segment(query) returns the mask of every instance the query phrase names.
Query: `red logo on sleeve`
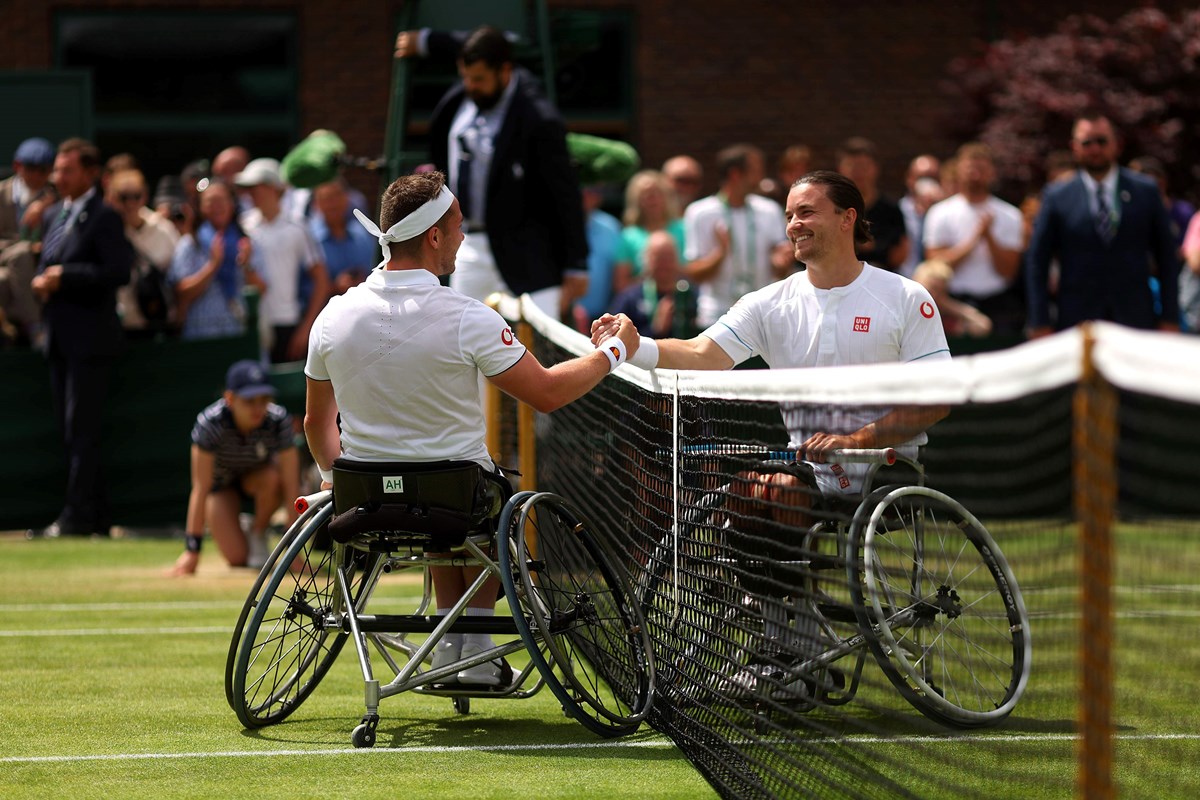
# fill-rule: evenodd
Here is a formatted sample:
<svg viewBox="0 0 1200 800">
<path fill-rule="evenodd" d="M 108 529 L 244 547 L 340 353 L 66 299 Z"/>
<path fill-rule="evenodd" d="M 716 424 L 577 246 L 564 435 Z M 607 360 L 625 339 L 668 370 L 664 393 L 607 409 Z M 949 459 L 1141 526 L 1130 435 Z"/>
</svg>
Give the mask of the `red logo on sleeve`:
<svg viewBox="0 0 1200 800">
<path fill-rule="evenodd" d="M 856 332 L 869 332 L 871 317 L 856 316 L 854 320 L 853 330 Z"/>
<path fill-rule="evenodd" d="M 920 307 L 920 312 L 923 317 L 927 319 L 933 318 L 934 314 L 934 308 L 932 304 L 928 302 L 923 302 Z"/>
<path fill-rule="evenodd" d="M 506 327 L 501 334 L 502 343 L 506 346 L 511 346 L 514 341 L 514 337 L 510 328 Z"/>
</svg>

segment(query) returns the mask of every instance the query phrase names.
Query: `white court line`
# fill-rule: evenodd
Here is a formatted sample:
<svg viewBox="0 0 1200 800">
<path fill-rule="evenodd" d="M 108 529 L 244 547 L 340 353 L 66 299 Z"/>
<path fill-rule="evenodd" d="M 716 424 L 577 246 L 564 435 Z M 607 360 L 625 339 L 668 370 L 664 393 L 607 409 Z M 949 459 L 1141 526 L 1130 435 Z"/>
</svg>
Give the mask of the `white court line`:
<svg viewBox="0 0 1200 800">
<path fill-rule="evenodd" d="M 369 755 L 407 755 L 415 753 L 449 754 L 460 753 L 561 751 L 624 748 L 674 748 L 675 744 L 665 738 L 639 741 L 516 745 L 431 746 L 321 749 L 307 750 L 303 749 L 174 753 L 141 753 L 94 755 L 34 756 L 0 756 L 0 763 L 57 763 L 224 758 Z M 873 736 L 823 737 L 819 739 L 800 739 L 805 744 L 904 744 L 1026 742 L 1042 743 L 1080 740 L 1078 734 L 1023 734 L 1019 735 L 951 736 L 942 735 L 885 737 Z M 1164 740 L 1199 740 L 1200 734 L 1131 734 L 1114 736 L 1114 740 L 1129 741 Z M 781 743 L 773 740 L 730 742 L 734 745 Z"/>
<path fill-rule="evenodd" d="M 232 632 L 232 626 L 217 626 L 213 627 L 171 627 L 147 628 L 78 629 L 58 630 L 0 630 L 0 638 L 84 636 L 139 636 L 143 635 L 180 634 L 184 635 L 221 633 L 226 635 Z"/>
</svg>

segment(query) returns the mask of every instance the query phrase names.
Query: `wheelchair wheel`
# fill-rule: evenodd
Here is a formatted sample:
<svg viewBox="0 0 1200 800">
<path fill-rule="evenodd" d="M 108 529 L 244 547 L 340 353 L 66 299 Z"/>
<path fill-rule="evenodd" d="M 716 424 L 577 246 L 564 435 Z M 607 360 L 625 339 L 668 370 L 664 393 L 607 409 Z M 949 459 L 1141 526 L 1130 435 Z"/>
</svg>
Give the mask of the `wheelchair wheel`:
<svg viewBox="0 0 1200 800">
<path fill-rule="evenodd" d="M 893 685 L 922 714 L 942 724 L 966 729 L 996 724 L 1009 715 L 1025 691 L 1030 669 L 1031 639 L 1027 613 L 1016 580 L 998 547 L 984 526 L 955 500 L 935 490 L 914 486 L 888 486 L 874 492 L 862 503 L 851 527 L 847 571 L 856 615 L 874 656 Z"/>
<path fill-rule="evenodd" d="M 343 606 L 336 578 L 336 564 L 346 564 L 351 593 L 357 598 L 363 594 L 363 583 L 378 555 L 332 544 L 325 529 L 333 510 L 332 502 L 327 502 L 291 528 L 264 568 L 248 598 L 233 637 L 226 669 L 227 699 L 242 724 L 251 729 L 280 722 L 292 713 L 314 690 L 337 657 L 348 636 L 330 623 Z"/>
<path fill-rule="evenodd" d="M 754 628 L 749 607 L 754 599 L 741 588 L 724 545 L 723 526 L 717 514 L 726 493 L 722 490 L 708 494 L 684 516 L 676 554 L 676 538 L 669 534 L 659 542 L 642 572 L 637 588 L 637 600 L 654 640 L 658 698 L 684 705 L 702 701 L 706 692 L 716 692 L 718 680 L 741 656 Z"/>
<path fill-rule="evenodd" d="M 652 647 L 642 614 L 634 602 L 624 576 L 604 547 L 578 515 L 561 497 L 543 492 L 506 507 L 499 534 L 501 575 L 513 618 L 531 658 L 566 711 L 592 731 L 607 738 L 633 733 L 650 710 L 654 688 Z M 555 675 L 555 667 L 562 674 L 566 684 Z"/>
</svg>

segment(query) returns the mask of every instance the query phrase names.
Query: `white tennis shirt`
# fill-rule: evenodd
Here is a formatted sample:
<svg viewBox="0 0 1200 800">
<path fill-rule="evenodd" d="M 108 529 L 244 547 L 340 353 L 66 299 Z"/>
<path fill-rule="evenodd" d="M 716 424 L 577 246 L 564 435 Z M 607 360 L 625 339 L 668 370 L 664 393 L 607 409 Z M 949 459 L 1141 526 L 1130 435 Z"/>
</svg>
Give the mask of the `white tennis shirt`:
<svg viewBox="0 0 1200 800">
<path fill-rule="evenodd" d="M 330 301 L 312 326 L 305 374 L 314 380 L 331 381 L 341 418 L 341 440 L 344 457 L 362 461 L 405 461 L 473 460 L 491 469 L 492 463 L 485 444 L 485 422 L 481 406 L 479 374 L 492 377 L 514 366 L 526 352 L 501 315 L 481 303 L 441 285 L 433 274 L 425 270 L 375 270 L 362 283 Z"/>
<path fill-rule="evenodd" d="M 798 368 L 904 362 L 950 357 L 942 322 L 933 299 L 921 285 L 902 276 L 864 264 L 861 274 L 850 284 L 832 289 L 817 289 L 811 285 L 807 272 L 801 272 L 745 296 L 705 333 L 737 363 L 759 354 L 772 368 Z M 890 407 L 781 403 L 781 410 L 790 438 L 789 447 L 797 447 L 816 432 L 847 435 L 891 412 Z M 826 493 L 859 493 L 868 465 L 813 464 L 819 487 Z M 915 456 L 917 447 L 928 440 L 923 433 L 896 448 L 908 456 Z"/>
</svg>

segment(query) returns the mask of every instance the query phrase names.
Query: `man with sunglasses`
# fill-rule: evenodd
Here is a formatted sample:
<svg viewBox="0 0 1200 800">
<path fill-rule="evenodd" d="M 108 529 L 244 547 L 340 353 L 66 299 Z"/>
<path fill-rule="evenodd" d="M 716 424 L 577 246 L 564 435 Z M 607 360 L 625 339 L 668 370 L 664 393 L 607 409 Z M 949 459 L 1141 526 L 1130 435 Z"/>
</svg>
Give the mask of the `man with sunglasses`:
<svg viewBox="0 0 1200 800">
<path fill-rule="evenodd" d="M 1110 119 L 1098 114 L 1087 114 L 1074 121 L 1071 150 L 1080 169 L 1074 177 L 1050 185 L 1045 192 L 1026 257 L 1028 319 L 1027 332 L 1031 338 L 1068 328 L 1087 320 L 1108 320 L 1135 328 L 1179 330 L 1178 281 L 1179 263 L 1167 211 L 1153 180 L 1117 165 L 1121 145 Z M 1056 297 L 1051 288 L 1050 265 L 1056 258 L 1060 266 Z M 1151 281 L 1158 279 L 1157 300 Z"/>
</svg>

